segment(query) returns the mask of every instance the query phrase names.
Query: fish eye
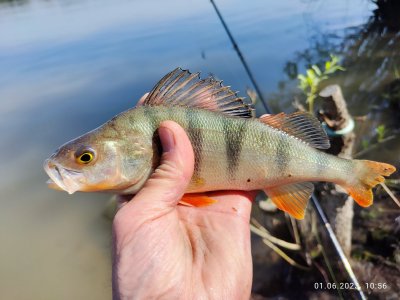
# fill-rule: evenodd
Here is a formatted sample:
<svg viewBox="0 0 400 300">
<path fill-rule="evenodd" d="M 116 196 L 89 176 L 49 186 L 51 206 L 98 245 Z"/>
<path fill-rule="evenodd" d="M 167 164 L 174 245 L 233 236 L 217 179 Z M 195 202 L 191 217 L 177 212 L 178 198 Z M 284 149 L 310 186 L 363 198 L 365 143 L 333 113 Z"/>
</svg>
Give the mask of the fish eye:
<svg viewBox="0 0 400 300">
<path fill-rule="evenodd" d="M 76 159 L 77 163 L 82 164 L 87 164 L 91 162 L 94 158 L 94 152 L 91 150 L 85 149 L 87 150 L 80 151 L 76 153 Z"/>
</svg>

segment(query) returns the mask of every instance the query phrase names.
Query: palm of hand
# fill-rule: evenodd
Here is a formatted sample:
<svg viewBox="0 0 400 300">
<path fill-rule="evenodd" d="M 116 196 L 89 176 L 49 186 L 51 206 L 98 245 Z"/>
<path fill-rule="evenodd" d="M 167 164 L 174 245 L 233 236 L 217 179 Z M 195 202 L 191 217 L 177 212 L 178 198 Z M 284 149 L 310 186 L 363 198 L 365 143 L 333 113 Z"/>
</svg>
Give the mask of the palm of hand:
<svg viewBox="0 0 400 300">
<path fill-rule="evenodd" d="M 121 299 L 127 298 L 148 299 L 155 298 L 178 299 L 238 299 L 249 298 L 250 294 L 252 275 L 249 222 L 252 194 L 243 192 L 215 192 L 207 194 L 218 202 L 214 204 L 203 208 L 178 206 L 157 210 L 150 208 L 146 210 L 140 202 L 131 201 L 129 212 L 123 206 L 118 213 L 114 222 L 115 252 L 119 278 L 114 278 L 114 282 L 117 286 Z"/>
</svg>

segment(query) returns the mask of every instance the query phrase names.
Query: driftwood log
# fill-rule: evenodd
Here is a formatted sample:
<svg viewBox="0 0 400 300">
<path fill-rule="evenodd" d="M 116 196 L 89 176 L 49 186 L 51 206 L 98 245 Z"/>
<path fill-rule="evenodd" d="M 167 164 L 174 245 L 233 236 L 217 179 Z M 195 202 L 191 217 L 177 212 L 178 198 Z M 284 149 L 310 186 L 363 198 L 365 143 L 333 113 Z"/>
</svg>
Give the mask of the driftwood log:
<svg viewBox="0 0 400 300">
<path fill-rule="evenodd" d="M 320 183 L 316 185 L 315 192 L 322 206 L 341 245 L 346 256 L 349 257 L 351 250 L 352 229 L 353 217 L 353 209 L 354 201 L 341 187 L 330 183 Z M 320 97 L 322 97 L 321 108 L 318 113 L 318 118 L 327 125 L 327 129 L 331 132 L 339 132 L 348 127 L 353 120 L 347 109 L 346 102 L 338 85 L 329 85 L 320 92 Z M 310 234 L 317 218 L 311 205 L 307 207 L 306 219 L 302 222 L 298 223 L 302 238 L 302 242 L 305 249 L 307 262 L 311 265 L 311 257 L 308 256 L 310 252 L 316 245 L 315 236 Z M 341 157 L 351 159 L 355 139 L 355 135 L 352 131 L 343 135 L 335 135 L 330 137 L 331 147 L 327 152 Z M 295 103 L 296 107 L 301 110 L 302 107 Z"/>
<path fill-rule="evenodd" d="M 355 141 L 355 133 L 351 130 L 346 132 L 346 128 L 352 125 L 353 120 L 347 109 L 346 102 L 342 94 L 341 88 L 337 85 L 329 85 L 321 91 L 319 95 L 323 98 L 321 109 L 319 112 L 319 117 L 327 126 L 330 132 L 344 132 L 344 134 L 331 134 L 331 147 L 327 152 L 340 157 L 348 159 L 352 158 L 353 149 Z M 329 184 L 324 184 L 320 197 L 322 205 L 328 217 L 340 243 L 347 257 L 349 257 L 351 250 L 352 227 L 353 219 L 353 209 L 354 201 L 340 186 Z"/>
</svg>

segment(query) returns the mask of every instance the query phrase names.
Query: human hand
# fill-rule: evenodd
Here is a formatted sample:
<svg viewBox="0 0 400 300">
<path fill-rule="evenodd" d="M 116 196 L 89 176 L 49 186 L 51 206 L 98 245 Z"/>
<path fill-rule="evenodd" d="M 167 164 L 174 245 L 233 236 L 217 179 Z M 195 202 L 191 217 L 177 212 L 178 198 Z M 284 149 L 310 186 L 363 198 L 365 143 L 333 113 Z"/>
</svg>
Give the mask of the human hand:
<svg viewBox="0 0 400 300">
<path fill-rule="evenodd" d="M 210 197 L 218 201 L 215 204 L 201 208 L 178 205 L 193 173 L 194 159 L 193 150 L 185 131 L 177 124 L 168 120 L 160 125 L 159 131 L 163 152 L 160 165 L 145 185 L 131 201 L 124 204 L 116 214 L 113 224 L 114 247 L 113 264 L 113 291 L 114 299 L 238 299 L 249 299 L 252 280 L 252 267 L 249 222 L 251 206 L 251 200 L 256 194 L 237 191 L 215 192 L 206 193 Z"/>
</svg>

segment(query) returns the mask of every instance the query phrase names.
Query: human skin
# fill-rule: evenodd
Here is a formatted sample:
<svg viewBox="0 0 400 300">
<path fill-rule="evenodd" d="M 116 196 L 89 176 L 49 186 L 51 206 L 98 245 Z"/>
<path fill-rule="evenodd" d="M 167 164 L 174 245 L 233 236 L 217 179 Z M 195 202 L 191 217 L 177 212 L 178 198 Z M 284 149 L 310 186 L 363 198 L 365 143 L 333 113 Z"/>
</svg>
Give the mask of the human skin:
<svg viewBox="0 0 400 300">
<path fill-rule="evenodd" d="M 249 223 L 252 200 L 256 194 L 252 192 L 231 191 L 211 192 L 206 194 L 218 202 L 207 207 L 191 207 L 178 205 L 192 176 L 194 164 L 193 149 L 185 132 L 178 124 L 168 120 L 160 125 L 159 134 L 163 149 L 160 165 L 145 185 L 131 201 L 123 203 L 116 215 L 113 224 L 113 299 L 250 299 L 252 276 L 252 265 Z"/>
</svg>

